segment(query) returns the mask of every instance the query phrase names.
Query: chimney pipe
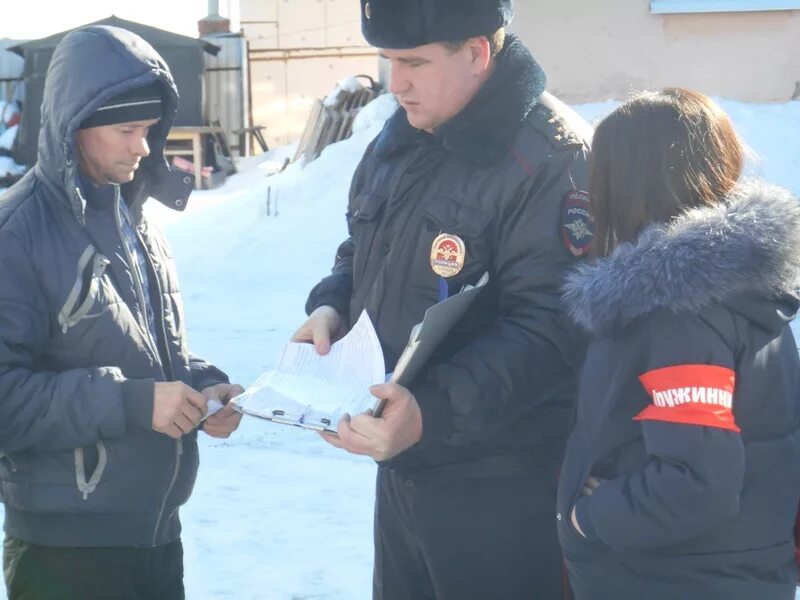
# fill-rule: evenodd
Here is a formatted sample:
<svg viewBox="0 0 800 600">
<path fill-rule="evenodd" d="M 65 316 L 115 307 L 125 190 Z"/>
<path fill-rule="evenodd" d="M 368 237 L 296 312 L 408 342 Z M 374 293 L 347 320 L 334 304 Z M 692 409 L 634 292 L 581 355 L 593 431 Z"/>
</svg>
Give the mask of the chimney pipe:
<svg viewBox="0 0 800 600">
<path fill-rule="evenodd" d="M 201 36 L 212 36 L 216 34 L 225 34 L 230 32 L 230 20 L 219 15 L 219 0 L 208 0 L 208 16 L 198 22 L 198 29 Z"/>
</svg>

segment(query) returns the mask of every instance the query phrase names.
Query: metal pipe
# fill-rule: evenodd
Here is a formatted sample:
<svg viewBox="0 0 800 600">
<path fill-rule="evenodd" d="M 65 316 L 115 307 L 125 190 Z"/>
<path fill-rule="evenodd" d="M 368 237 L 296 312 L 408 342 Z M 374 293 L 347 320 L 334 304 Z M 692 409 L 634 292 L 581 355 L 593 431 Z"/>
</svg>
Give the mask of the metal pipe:
<svg viewBox="0 0 800 600">
<path fill-rule="evenodd" d="M 369 53 L 325 54 L 320 54 L 288 56 L 260 57 L 251 57 L 249 62 L 271 62 L 282 61 L 286 62 L 294 60 L 302 60 L 320 58 L 349 58 L 376 57 L 374 52 Z"/>
<path fill-rule="evenodd" d="M 318 47 L 305 47 L 283 48 L 265 48 L 249 49 L 249 54 L 260 54 L 276 52 L 282 52 L 286 53 L 297 52 L 314 52 L 329 51 L 354 50 L 365 51 L 370 50 L 371 47 L 367 46 L 357 46 Z M 371 49 L 371 54 L 377 56 L 379 52 L 375 49 Z"/>
</svg>

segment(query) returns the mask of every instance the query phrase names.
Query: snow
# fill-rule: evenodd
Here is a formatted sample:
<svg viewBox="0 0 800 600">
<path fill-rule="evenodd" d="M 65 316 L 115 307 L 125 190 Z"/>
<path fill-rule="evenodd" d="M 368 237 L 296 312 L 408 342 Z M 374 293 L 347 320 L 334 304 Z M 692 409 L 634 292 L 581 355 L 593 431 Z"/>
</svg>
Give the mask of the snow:
<svg viewBox="0 0 800 600">
<path fill-rule="evenodd" d="M 5 156 L 0 156 L 0 178 L 8 176 L 15 176 L 24 174 L 25 170 L 25 167 L 15 163 L 11 157 Z"/>
<path fill-rule="evenodd" d="M 19 125 L 15 125 L 11 127 L 0 133 L 0 149 L 10 150 L 12 149 L 14 140 L 18 131 Z M 0 129 L 2 129 L 2 125 L 0 122 Z"/>
<path fill-rule="evenodd" d="M 771 182 L 788 188 L 800 196 L 800 133 L 800 100 L 779 104 L 752 104 L 719 98 L 713 98 L 731 118 L 735 128 L 747 146 L 750 154 L 746 172 L 750 175 L 763 178 Z M 604 116 L 620 105 L 617 101 L 606 101 L 575 106 L 576 110 L 588 121 L 595 124 Z"/>
<path fill-rule="evenodd" d="M 185 214 L 174 213 L 152 202 L 147 210 L 167 231 L 180 272 L 191 350 L 223 367 L 235 381 L 248 385 L 278 360 L 282 345 L 304 320 L 303 307 L 308 291 L 332 266 L 335 250 L 346 235 L 345 206 L 351 175 L 365 148 L 397 105 L 391 97 L 383 95 L 359 113 L 352 138 L 327 147 L 319 159 L 304 166 L 295 164 L 267 178 L 264 169 L 274 171 L 294 149 L 278 149 L 264 156 L 239 161 L 240 172 L 216 190 L 194 192 Z M 227 441 L 200 436 L 202 463 L 192 499 L 182 510 L 187 597 L 194 599 L 294 599 L 359 600 L 371 597 L 373 496 L 375 467 L 371 461 L 345 454 L 328 446 L 313 433 L 245 417 L 239 430 Z M 747 142 L 761 158 L 750 169 L 800 194 L 800 103 L 756 105 L 720 100 Z M 618 103 L 606 102 L 575 107 L 585 118 L 593 120 L 613 109 Z"/>
<path fill-rule="evenodd" d="M 329 107 L 333 107 L 336 103 L 340 94 L 346 92 L 351 94 L 365 88 L 362 82 L 356 77 L 348 77 L 338 82 L 334 89 L 323 101 L 323 105 Z"/>
</svg>

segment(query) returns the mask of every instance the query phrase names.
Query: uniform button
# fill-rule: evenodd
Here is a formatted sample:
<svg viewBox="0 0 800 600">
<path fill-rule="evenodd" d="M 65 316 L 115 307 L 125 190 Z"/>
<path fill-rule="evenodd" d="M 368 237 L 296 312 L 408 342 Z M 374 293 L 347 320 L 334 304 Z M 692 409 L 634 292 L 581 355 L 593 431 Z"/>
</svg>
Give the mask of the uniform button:
<svg viewBox="0 0 800 600">
<path fill-rule="evenodd" d="M 404 482 L 405 487 L 409 487 L 409 488 L 414 486 L 414 481 L 409 479 L 406 479 Z"/>
<path fill-rule="evenodd" d="M 559 521 L 563 520 L 562 519 L 562 514 L 559 512 L 558 514 L 557 512 L 556 519 Z"/>
<path fill-rule="evenodd" d="M 182 207 L 184 203 L 182 199 L 176 199 L 175 202 L 175 206 L 180 208 L 181 207 Z"/>
<path fill-rule="evenodd" d="M 190 176 L 187 176 L 183 177 L 183 183 L 188 185 L 188 184 L 192 183 L 192 180 Z"/>
</svg>

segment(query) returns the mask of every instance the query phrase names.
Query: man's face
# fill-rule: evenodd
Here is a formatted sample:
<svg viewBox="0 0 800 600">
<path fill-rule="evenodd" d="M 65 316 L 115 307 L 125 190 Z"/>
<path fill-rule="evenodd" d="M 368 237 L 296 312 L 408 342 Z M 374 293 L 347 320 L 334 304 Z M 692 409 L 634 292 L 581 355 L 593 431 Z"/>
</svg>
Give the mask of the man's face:
<svg viewBox="0 0 800 600">
<path fill-rule="evenodd" d="M 458 50 L 454 51 L 439 42 L 405 50 L 382 49 L 381 55 L 390 61 L 391 69 L 389 91 L 395 95 L 401 105 L 407 112 L 409 122 L 413 127 L 431 132 L 459 113 L 475 95 L 484 81 L 490 67 L 488 44 L 485 38 L 472 38 Z"/>
<path fill-rule="evenodd" d="M 131 122 L 102 126 L 77 130 L 76 139 L 80 169 L 97 186 L 111 183 L 122 184 L 132 180 L 142 158 L 148 156 L 150 152 L 146 138 L 150 128 L 157 123 L 159 119 Z"/>
</svg>

